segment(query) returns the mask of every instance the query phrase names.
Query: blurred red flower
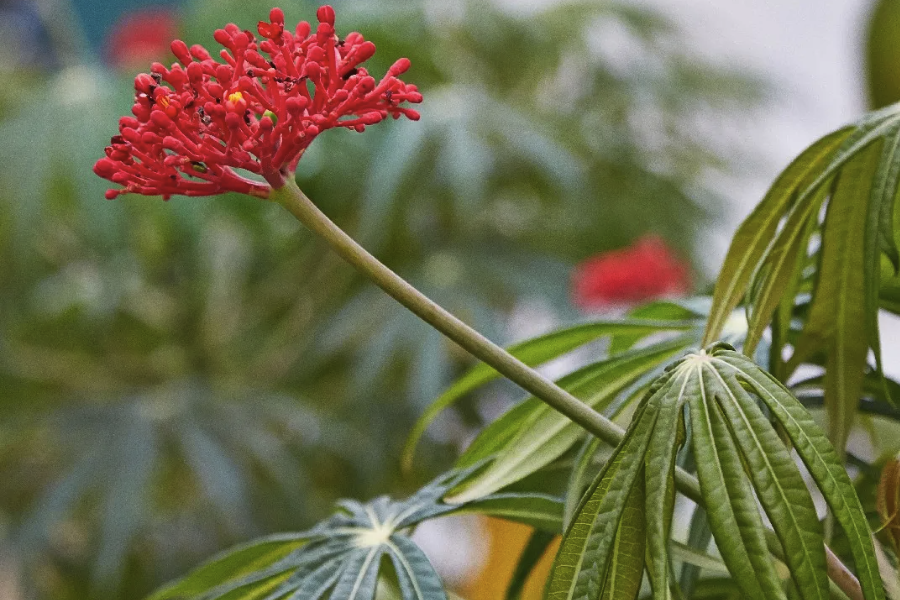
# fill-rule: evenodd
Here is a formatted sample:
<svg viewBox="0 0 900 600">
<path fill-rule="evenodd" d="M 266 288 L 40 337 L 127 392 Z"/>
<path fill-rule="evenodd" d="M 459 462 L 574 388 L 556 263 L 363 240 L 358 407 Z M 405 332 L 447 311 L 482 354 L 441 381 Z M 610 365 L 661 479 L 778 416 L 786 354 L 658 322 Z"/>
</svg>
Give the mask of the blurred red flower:
<svg viewBox="0 0 900 600">
<path fill-rule="evenodd" d="M 132 71 L 149 62 L 162 59 L 168 55 L 170 42 L 177 36 L 178 25 L 175 16 L 167 10 L 156 8 L 130 12 L 123 16 L 113 27 L 108 37 L 106 47 L 106 62 L 115 68 L 125 71 Z"/>
<path fill-rule="evenodd" d="M 573 274 L 573 302 L 583 309 L 607 308 L 612 306 L 632 304 L 660 297 L 686 294 L 691 286 L 689 264 L 676 256 L 660 237 L 647 234 L 628 248 L 602 253 L 586 260 L 577 267 Z"/>
</svg>

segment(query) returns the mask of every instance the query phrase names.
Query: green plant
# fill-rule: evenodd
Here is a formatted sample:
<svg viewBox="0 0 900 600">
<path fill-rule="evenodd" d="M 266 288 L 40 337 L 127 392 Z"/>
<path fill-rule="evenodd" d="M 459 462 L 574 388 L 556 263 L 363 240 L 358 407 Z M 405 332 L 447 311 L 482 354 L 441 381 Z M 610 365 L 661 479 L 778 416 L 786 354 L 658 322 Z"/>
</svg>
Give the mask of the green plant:
<svg viewBox="0 0 900 600">
<path fill-rule="evenodd" d="M 704 347 L 660 368 L 694 342 L 701 316 L 689 309 L 665 304 L 644 308 L 627 320 L 576 327 L 504 351 L 438 306 L 360 247 L 299 190 L 289 168 L 263 174 L 272 187 L 267 193 L 356 268 L 403 305 L 499 373 L 533 394 L 485 430 L 458 462 L 463 471 L 438 492 L 425 487 L 434 514 L 494 501 L 495 494 L 515 485 L 533 493 L 509 492 L 501 500 L 521 515 L 558 514 L 565 533 L 546 590 L 546 598 L 637 598 L 646 572 L 654 599 L 691 593 L 698 583 L 696 566 L 717 561 L 705 555 L 711 537 L 735 585 L 748 598 L 827 598 L 832 592 L 870 600 L 885 597 L 882 576 L 897 577 L 885 564 L 879 566 L 866 515 L 841 460 L 866 377 L 868 349 L 875 350 L 871 374 L 889 389 L 880 369 L 877 326 L 882 254 L 896 265 L 894 202 L 900 182 L 894 151 L 897 109 L 889 109 L 818 141 L 789 167 L 735 237 L 705 320 Z M 429 512 L 413 498 L 408 506 L 377 499 L 371 506 L 345 505 L 335 517 L 307 533 L 261 545 L 273 551 L 245 571 L 233 569 L 254 546 L 209 564 L 156 598 L 375 598 L 381 582 L 405 599 L 446 597 L 429 570 L 420 570 L 418 554 L 404 552 L 396 532 Z M 786 385 L 798 364 L 812 361 L 826 368 L 820 382 L 829 419 L 830 441 Z M 544 361 L 604 335 L 611 336 L 609 356 L 553 383 L 527 365 Z M 685 566 L 676 578 L 672 563 L 671 518 L 678 492 L 695 503 L 699 517 L 687 540 L 702 560 L 678 555 Z M 743 298 L 748 327 L 735 341 L 747 353 L 753 353 L 768 328 L 772 337 L 762 357 L 771 372 L 719 340 Z M 565 491 L 542 489 L 540 470 L 572 452 L 581 439 L 569 487 Z M 791 452 L 800 457 L 831 510 L 828 537 Z M 438 410 L 492 377 L 483 367 L 470 373 L 438 401 Z M 855 576 L 825 541 L 838 538 L 855 565 Z M 594 458 L 601 441 L 616 447 L 595 474 Z M 561 494 L 568 499 L 538 507 L 533 492 Z M 633 411 L 626 431 L 607 418 L 627 408 Z M 650 336 L 675 331 L 662 341 Z M 393 569 L 380 559 L 390 555 Z"/>
<path fill-rule="evenodd" d="M 504 350 L 440 307 L 373 257 L 327 217 L 297 186 L 293 168 L 310 140 L 327 126 L 339 126 L 346 96 L 334 96 L 348 70 L 347 88 L 361 99 L 346 126 L 371 125 L 391 113 L 417 115 L 394 104 L 392 95 L 418 102 L 417 90 L 396 79 L 409 65 L 398 60 L 379 88 L 351 63 L 324 65 L 330 54 L 305 50 L 300 55 L 315 88 L 301 107 L 281 106 L 269 117 L 263 88 L 232 81 L 226 108 L 207 132 L 217 140 L 207 155 L 159 133 L 176 129 L 193 143 L 190 120 L 174 125 L 159 114 L 175 104 L 148 81 L 138 81 L 137 121 L 123 121 L 121 134 L 94 170 L 135 193 L 217 192 L 229 185 L 280 204 L 358 270 L 413 313 L 482 361 L 437 400 L 415 431 L 406 459 L 431 418 L 463 395 L 502 375 L 532 394 L 484 430 L 449 472 L 404 501 L 344 502 L 334 516 L 303 533 L 266 538 L 229 552 L 154 595 L 153 599 L 440 599 L 448 596 L 422 553 L 406 536 L 421 521 L 460 511 L 497 515 L 529 524 L 542 532 L 524 555 L 508 597 L 515 597 L 536 556 L 554 532 L 564 535 L 545 593 L 547 599 L 670 597 L 827 598 L 834 596 L 873 600 L 897 593 L 896 557 L 874 540 L 863 501 L 846 469 L 848 434 L 862 411 L 891 415 L 897 384 L 882 374 L 877 311 L 897 309 L 895 277 L 900 269 L 896 199 L 900 190 L 900 107 L 890 107 L 816 142 L 787 168 L 734 238 L 710 302 L 647 304 L 621 320 L 589 323 L 555 332 Z M 532 367 L 604 337 L 609 339 L 606 355 L 552 383 Z M 311 48 L 334 50 L 333 10 L 322 7 L 319 34 L 306 38 Z M 694 513 L 686 539 L 672 538 L 675 504 L 684 502 Z M 190 81 L 215 96 L 207 59 L 198 51 L 181 62 L 206 69 Z M 249 41 L 234 27 L 217 36 L 239 60 Z M 802 462 L 830 511 L 821 520 L 794 455 Z M 259 32 L 278 48 L 284 16 L 275 11 Z M 283 61 L 271 50 L 272 63 L 268 84 L 285 95 Z M 827 436 L 798 397 L 826 408 Z M 225 153 L 235 164 L 215 165 L 219 150 L 232 148 L 231 132 L 246 152 Z M 897 495 L 895 476 L 883 478 L 878 505 Z M 797 382 L 793 376 L 801 364 L 821 368 L 825 374 Z M 545 476 L 550 468 L 564 468 L 571 476 L 564 485 Z M 179 77 L 166 70 L 160 74 L 180 93 Z M 149 173 L 127 161 L 135 158 L 157 167 Z M 235 166 L 261 176 L 236 180 Z M 218 82 L 232 77 L 215 70 Z M 897 515 L 881 512 L 888 523 Z"/>
<path fill-rule="evenodd" d="M 68 59 L 62 71 L 30 73 L 27 87 L 14 76 L 5 78 L 0 138 L 19 141 L 0 150 L 0 420 L 0 570 L 11 555 L 27 594 L 43 600 L 139 597 L 226 546 L 269 532 L 303 529 L 329 514 L 335 498 L 405 493 L 432 477 L 455 455 L 458 437 L 425 436 L 411 475 L 401 474 L 396 458 L 417 415 L 472 359 L 324 250 L 324 242 L 302 234 L 269 203 L 230 198 L 102 203 L 103 183 L 89 169 L 110 136 L 105 126 L 131 107 L 130 76 L 61 49 Z M 461 12 L 435 16 L 431 2 L 347 2 L 340 3 L 342 29 L 363 31 L 378 44 L 372 73 L 388 69 L 380 56 L 403 55 L 413 60 L 413 78 L 427 98 L 421 122 L 372 128 L 363 135 L 341 131 L 317 138 L 298 166 L 298 179 L 322 209 L 417 287 L 498 343 L 522 336 L 510 317 L 533 305 L 566 322 L 577 318 L 568 294 L 571 265 L 591 254 L 623 245 L 647 231 L 657 231 L 684 256 L 698 255 L 691 238 L 696 222 L 713 218 L 718 195 L 704 185 L 705 174 L 747 164 L 739 147 L 718 147 L 711 134 L 686 125 L 700 116 L 740 124 L 766 88 L 755 79 L 710 63 L 684 49 L 678 29 L 654 12 L 614 3 L 572 2 L 523 16 L 479 1 Z M 209 43 L 213 29 L 232 19 L 250 31 L 272 5 L 259 1 L 187 1 L 181 25 L 186 41 Z M 596 52 L 589 32 L 598 27 L 617 31 L 632 41 L 627 52 Z M 485 424 L 474 396 L 453 407 L 465 436 Z M 97 460 L 111 449 L 125 446 L 137 429 L 140 452 Z M 566 83 L 574 72 L 583 86 L 548 98 L 546 88 Z M 313 14 L 317 5 L 297 1 L 283 6 L 294 15 Z M 473 147 L 490 155 L 472 178 Z M 659 69 L 621 69 L 622 55 Z M 65 33 L 69 19 L 51 19 Z"/>
</svg>

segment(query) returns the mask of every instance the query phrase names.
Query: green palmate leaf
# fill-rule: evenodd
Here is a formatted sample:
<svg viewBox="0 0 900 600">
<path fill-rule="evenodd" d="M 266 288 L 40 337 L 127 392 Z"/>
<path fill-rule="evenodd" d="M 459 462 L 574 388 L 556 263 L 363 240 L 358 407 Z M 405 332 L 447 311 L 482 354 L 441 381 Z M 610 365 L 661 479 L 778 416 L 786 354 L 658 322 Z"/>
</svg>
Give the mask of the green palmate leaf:
<svg viewBox="0 0 900 600">
<path fill-rule="evenodd" d="M 697 366 L 691 376 L 699 382 L 699 397 L 690 401 L 693 451 L 695 456 L 702 493 L 706 504 L 710 527 L 724 561 L 740 587 L 749 598 L 786 598 L 768 552 L 762 521 L 758 512 L 755 498 L 746 478 L 738 451 L 716 406 L 710 390 L 705 389 Z"/>
<path fill-rule="evenodd" d="M 503 494 L 485 497 L 471 504 L 447 504 L 440 499 L 469 474 L 464 471 L 453 471 L 439 477 L 402 502 L 380 497 L 368 503 L 347 500 L 340 503 L 340 511 L 306 532 L 269 537 L 221 555 L 182 580 L 159 591 L 149 600 L 334 600 L 338 599 L 373 600 L 387 581 L 397 589 L 392 592 L 400 600 L 446 600 L 447 596 L 440 579 L 425 555 L 409 538 L 409 533 L 422 521 L 456 513 L 475 513 L 495 516 L 540 528 L 553 538 L 561 529 L 563 503 L 561 499 L 539 494 Z"/>
<path fill-rule="evenodd" d="M 670 541 L 670 550 L 673 558 L 681 562 L 685 565 L 690 565 L 696 568 L 721 574 L 728 574 L 727 566 L 719 559 L 690 546 L 674 541 Z M 692 597 L 691 594 L 685 593 L 685 597 Z"/>
<path fill-rule="evenodd" d="M 821 170 L 834 156 L 839 147 L 851 134 L 853 128 L 844 128 L 819 140 L 792 162 L 790 166 L 780 175 L 762 201 L 740 227 L 734 237 L 715 287 L 713 306 L 704 337 L 704 345 L 719 337 L 728 318 L 739 303 L 752 276 L 770 243 L 783 216 L 793 205 L 797 198 L 799 185 L 812 174 Z"/>
<path fill-rule="evenodd" d="M 534 493 L 498 493 L 468 503 L 456 512 L 461 513 L 474 513 L 497 517 L 529 525 L 539 530 L 558 535 L 562 531 L 563 501 L 559 498 L 547 495 Z"/>
<path fill-rule="evenodd" d="M 486 469 L 475 474 L 447 501 L 454 502 L 465 502 L 487 495 L 521 479 L 553 461 L 573 446 L 583 434 L 582 428 L 534 397 L 525 401 L 532 406 L 531 414 L 518 424 L 518 431 L 496 454 L 494 459 Z M 562 379 L 559 385 L 597 410 L 603 410 L 625 389 L 665 360 L 683 349 L 687 344 L 686 340 L 677 339 L 620 355 L 584 368 Z M 480 436 L 490 438 L 497 429 L 490 425 Z M 464 455 L 460 464 L 466 464 L 472 460 Z"/>
<path fill-rule="evenodd" d="M 335 585 L 332 597 L 350 600 L 373 600 L 376 590 L 381 557 L 385 550 L 381 543 L 368 547 L 363 547 L 351 552 L 345 560 L 343 570 Z"/>
<path fill-rule="evenodd" d="M 811 498 L 801 476 L 788 451 L 767 419 L 733 376 L 724 376 L 712 367 L 704 367 L 703 372 L 704 380 L 713 391 L 715 399 L 744 459 L 751 481 L 784 549 L 785 559 L 801 597 L 812 599 L 828 598 L 823 532 Z"/>
<path fill-rule="evenodd" d="M 646 513 L 648 545 L 648 571 L 655 598 L 665 599 L 669 590 L 669 562 L 668 547 L 674 496 L 674 470 L 677 451 L 683 442 L 679 437 L 685 397 L 695 391 L 696 383 L 682 371 L 671 380 L 662 403 L 645 460 L 646 484 Z"/>
<path fill-rule="evenodd" d="M 193 572 L 175 584 L 163 588 L 151 596 L 148 600 L 159 600 L 198 597 L 223 584 L 238 580 L 272 566 L 292 552 L 308 543 L 310 537 L 302 534 L 285 534 L 263 538 L 229 551 L 211 559 L 208 563 Z"/>
<path fill-rule="evenodd" d="M 864 279 L 865 283 L 864 308 L 866 319 L 866 330 L 869 344 L 873 350 L 878 373 L 883 377 L 880 337 L 878 323 L 878 312 L 880 296 L 881 262 L 882 251 L 897 273 L 900 268 L 900 257 L 892 229 L 895 201 L 900 190 L 900 125 L 883 142 L 881 155 L 870 188 L 869 205 L 865 228 L 864 247 Z"/>
<path fill-rule="evenodd" d="M 400 595 L 403 600 L 433 600 L 440 599 L 445 597 L 442 583 L 432 567 L 430 562 L 421 549 L 406 537 L 396 535 L 391 537 L 387 550 L 394 567 L 400 588 Z"/>
<path fill-rule="evenodd" d="M 546 594 L 547 600 L 569 600 L 575 598 L 600 598 L 607 578 L 612 549 L 621 518 L 635 482 L 642 474 L 643 460 L 656 420 L 655 411 L 662 397 L 658 391 L 643 405 L 650 410 L 642 410 L 635 416 L 624 439 L 592 484 L 578 509 L 574 520 L 565 533 L 552 570 Z"/>
<path fill-rule="evenodd" d="M 737 378 L 749 386 L 769 410 L 788 435 L 795 450 L 800 457 L 845 533 L 854 559 L 858 576 L 866 598 L 872 600 L 884 598 L 868 524 L 852 483 L 834 449 L 811 416 L 783 385 L 742 355 L 733 351 L 719 350 L 713 354 L 713 364 L 725 374 L 732 370 Z"/>
<path fill-rule="evenodd" d="M 493 456 L 508 444 L 532 418 L 536 407 L 540 406 L 540 402 L 529 399 L 514 406 L 485 428 L 466 449 L 462 456 L 457 459 L 456 467 L 461 468 L 468 468 L 480 463 Z M 566 378 L 562 378 L 557 384 L 564 385 Z"/>
<path fill-rule="evenodd" d="M 606 336 L 615 335 L 625 335 L 634 336 L 639 339 L 655 333 L 688 330 L 693 326 L 690 322 L 681 320 L 642 320 L 634 321 L 624 320 L 622 321 L 601 321 L 584 324 L 557 331 L 513 345 L 508 349 L 511 354 L 529 366 L 536 366 L 565 354 L 577 348 Z M 416 446 L 428 427 L 438 415 L 466 394 L 500 377 L 499 373 L 485 363 L 479 363 L 468 371 L 440 396 L 431 405 L 415 424 L 405 446 L 402 459 L 405 469 L 411 466 Z"/>
<path fill-rule="evenodd" d="M 556 537 L 556 535 L 545 531 L 535 530 L 530 537 L 518 560 L 505 595 L 505 600 L 520 600 L 523 590 L 528 578 L 538 563 L 542 559 L 548 548 Z"/>
<path fill-rule="evenodd" d="M 688 529 L 688 537 L 686 547 L 695 552 L 705 553 L 712 537 L 705 509 L 698 506 L 694 511 Z M 700 576 L 700 568 L 704 566 L 683 558 L 684 562 L 681 569 L 680 582 L 682 595 L 688 598 L 692 597 L 695 587 Z M 727 570 L 722 563 L 723 568 Z"/>
<path fill-rule="evenodd" d="M 405 501 L 395 502 L 383 497 L 366 504 L 350 501 L 342 503 L 342 510 L 306 533 L 270 537 L 227 553 L 153 596 L 151 600 L 280 600 L 284 598 L 311 600 L 342 598 L 357 600 L 370 600 L 375 597 L 380 573 L 386 563 L 392 565 L 402 600 L 446 600 L 446 595 L 438 577 L 420 549 L 411 542 L 405 532 L 423 520 L 450 513 L 462 507 L 443 504 L 440 499 L 458 480 L 460 473 L 451 473 L 438 478 Z M 556 520 L 559 524 L 562 501 L 556 501 Z"/>
<path fill-rule="evenodd" d="M 568 527 L 580 502 L 582 496 L 593 476 L 590 468 L 598 449 L 603 443 L 600 439 L 592 436 L 586 436 L 577 454 L 571 471 L 567 488 L 563 519 L 564 528 Z"/>
<path fill-rule="evenodd" d="M 645 481 L 639 476 L 635 482 L 623 510 L 612 549 L 607 574 L 603 584 L 601 600 L 634 600 L 640 591 L 643 575 L 646 543 L 644 502 L 645 498 Z"/>
<path fill-rule="evenodd" d="M 791 364 L 797 364 L 823 344 L 827 347 L 825 399 L 829 420 L 829 432 L 832 443 L 842 452 L 855 416 L 855 408 L 861 394 L 869 344 L 865 328 L 866 318 L 864 241 L 866 225 L 866 207 L 869 189 L 879 156 L 879 146 L 872 146 L 849 162 L 839 175 L 825 221 L 818 280 L 808 319 Z"/>
<path fill-rule="evenodd" d="M 808 256 L 808 249 L 811 239 L 818 228 L 819 224 L 817 219 L 810 218 L 806 224 L 806 230 L 799 237 L 806 242 L 800 242 L 801 251 L 797 253 L 793 271 L 790 275 L 781 295 L 780 301 L 772 316 L 771 329 L 771 340 L 768 356 L 768 366 L 772 373 L 783 379 L 787 378 L 785 358 L 783 351 L 784 346 L 788 342 L 797 296 L 805 286 L 811 288 L 813 284 L 811 280 L 815 272 L 815 268 L 810 268 L 816 258 Z M 823 186 L 822 190 L 829 189 Z M 766 325 L 762 324 L 763 330 Z"/>
<path fill-rule="evenodd" d="M 697 330 L 701 329 L 706 315 L 683 302 L 667 301 L 657 301 L 636 307 L 629 312 L 627 318 L 631 320 L 645 320 L 663 322 L 670 321 L 687 323 L 692 322 Z M 641 333 L 630 334 L 622 333 L 611 336 L 609 351 L 610 355 L 614 355 L 626 351 L 646 336 Z"/>
<path fill-rule="evenodd" d="M 774 310 L 780 305 L 785 291 L 797 274 L 799 261 L 805 258 L 810 236 L 812 232 L 810 225 L 825 199 L 830 188 L 829 181 L 821 183 L 812 193 L 806 194 L 799 200 L 769 248 L 754 278 L 759 284 L 748 300 L 749 308 L 748 331 L 743 350 L 750 356 L 762 337 Z"/>
</svg>

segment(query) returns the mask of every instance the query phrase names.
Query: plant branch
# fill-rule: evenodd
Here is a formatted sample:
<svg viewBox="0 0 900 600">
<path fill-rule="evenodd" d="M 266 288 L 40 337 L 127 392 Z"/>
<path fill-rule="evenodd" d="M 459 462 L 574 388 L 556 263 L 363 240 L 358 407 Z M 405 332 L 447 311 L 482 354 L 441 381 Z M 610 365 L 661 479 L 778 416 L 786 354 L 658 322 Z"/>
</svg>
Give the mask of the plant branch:
<svg viewBox="0 0 900 600">
<path fill-rule="evenodd" d="M 625 434 L 622 428 L 522 362 L 428 298 L 374 257 L 327 217 L 297 186 L 293 176 L 286 176 L 284 186 L 274 189 L 268 199 L 279 203 L 312 232 L 320 236 L 343 258 L 401 304 L 477 358 L 492 367 L 498 372 L 611 446 L 617 446 Z M 864 600 L 858 581 L 840 560 L 826 545 L 829 577 L 853 600 Z M 698 480 L 687 472 L 676 467 L 675 480 L 678 491 L 700 505 L 704 504 Z"/>
</svg>

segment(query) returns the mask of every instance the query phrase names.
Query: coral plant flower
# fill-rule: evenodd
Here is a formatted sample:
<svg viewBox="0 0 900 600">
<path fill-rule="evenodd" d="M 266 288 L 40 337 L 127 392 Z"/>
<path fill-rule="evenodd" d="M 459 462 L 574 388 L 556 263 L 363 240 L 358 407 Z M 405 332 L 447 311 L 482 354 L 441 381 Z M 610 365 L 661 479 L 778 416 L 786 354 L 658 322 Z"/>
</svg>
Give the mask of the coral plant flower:
<svg viewBox="0 0 900 600">
<path fill-rule="evenodd" d="M 108 200 L 123 194 L 206 196 L 231 191 L 267 198 L 272 188 L 280 188 L 316 135 L 336 126 L 360 131 L 389 117 L 419 119 L 419 113 L 400 104 L 422 102 L 417 88 L 397 78 L 411 66 L 408 59 L 397 60 L 380 81 L 373 78 L 361 64 L 374 55 L 376 46 L 355 31 L 340 39 L 334 31 L 335 13 L 329 5 L 317 9 L 318 27 L 301 21 L 292 32 L 285 28 L 282 9 L 271 9 L 269 21 L 258 23 L 258 36 L 233 24 L 214 32 L 214 39 L 224 47 L 216 60 L 204 47 L 175 40 L 170 47 L 178 62 L 169 67 L 154 62 L 149 73 L 135 77 L 135 100 L 131 115 L 119 119 L 119 134 L 112 137 L 105 156 L 93 166 L 96 174 L 122 187 L 106 192 Z"/>
<path fill-rule="evenodd" d="M 648 234 L 628 248 L 602 253 L 586 260 L 577 267 L 573 275 L 573 301 L 580 307 L 587 310 L 632 304 L 660 297 L 682 295 L 690 290 L 690 266 L 674 254 L 660 237 Z"/>
</svg>

